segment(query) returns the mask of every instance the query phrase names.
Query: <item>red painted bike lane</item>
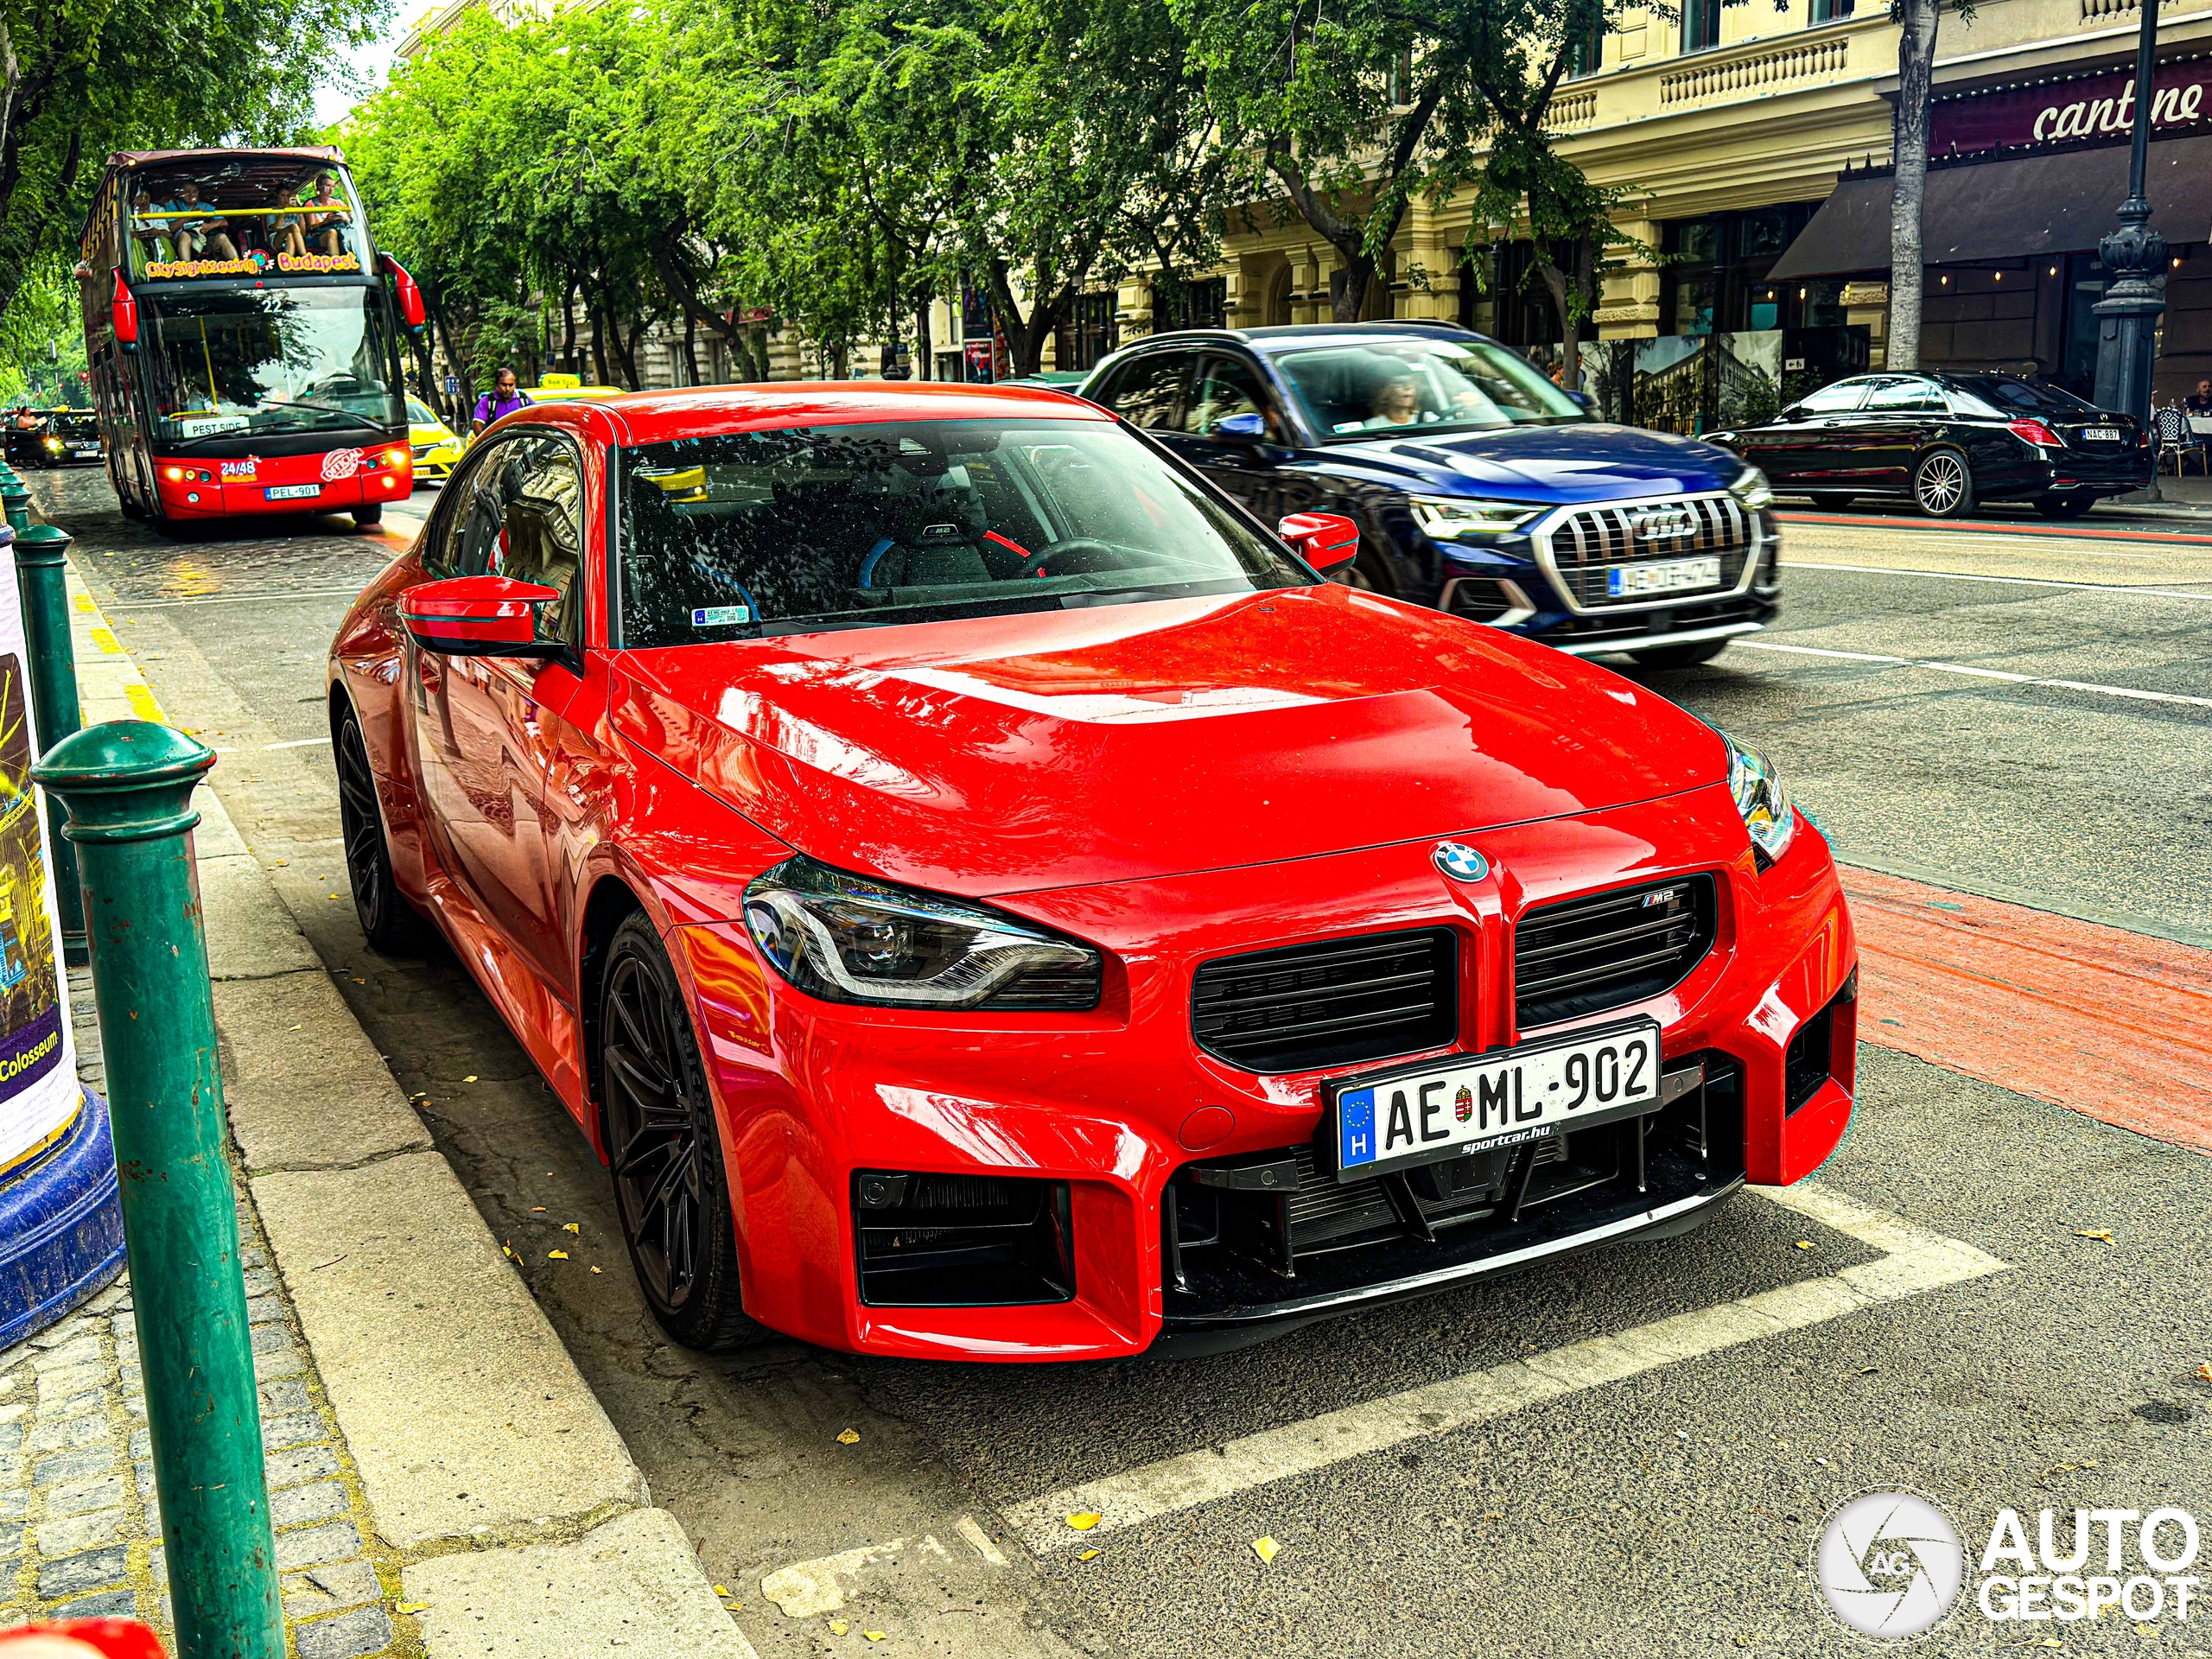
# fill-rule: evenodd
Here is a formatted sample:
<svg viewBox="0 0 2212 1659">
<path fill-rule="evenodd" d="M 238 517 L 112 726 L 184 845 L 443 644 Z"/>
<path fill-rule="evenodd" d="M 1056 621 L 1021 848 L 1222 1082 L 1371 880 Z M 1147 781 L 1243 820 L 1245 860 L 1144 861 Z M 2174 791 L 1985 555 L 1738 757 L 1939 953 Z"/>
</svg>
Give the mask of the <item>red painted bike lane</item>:
<svg viewBox="0 0 2212 1659">
<path fill-rule="evenodd" d="M 1860 1039 L 2160 1140 L 2212 1152 L 2212 951 L 1848 866 L 1841 870 L 1861 945 Z"/>
</svg>

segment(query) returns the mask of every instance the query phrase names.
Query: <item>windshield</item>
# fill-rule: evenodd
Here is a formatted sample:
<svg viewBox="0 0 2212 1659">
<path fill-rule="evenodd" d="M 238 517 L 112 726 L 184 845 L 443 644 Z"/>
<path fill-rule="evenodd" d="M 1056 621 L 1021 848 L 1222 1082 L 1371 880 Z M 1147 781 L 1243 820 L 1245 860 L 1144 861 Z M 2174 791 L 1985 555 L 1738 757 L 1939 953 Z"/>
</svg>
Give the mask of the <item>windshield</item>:
<svg viewBox="0 0 2212 1659">
<path fill-rule="evenodd" d="M 1313 582 L 1313 575 L 1125 431 L 1103 423 L 976 420 L 849 425 L 719 435 L 626 449 L 621 471 L 619 588 L 623 644 L 664 645 L 1207 593 L 1238 593 Z"/>
<path fill-rule="evenodd" d="M 1953 377 L 1952 385 L 1984 405 L 1984 411 L 2014 416 L 2024 413 L 2075 418 L 2097 413 L 2094 407 L 2056 386 L 1999 375 L 1961 375 Z"/>
<path fill-rule="evenodd" d="M 376 288 L 340 287 L 171 295 L 140 302 L 152 315 L 147 349 L 156 440 L 194 440 L 234 434 L 384 431 L 405 425 L 404 405 L 393 374 L 382 295 Z"/>
<path fill-rule="evenodd" d="M 1313 429 L 1325 437 L 1339 440 L 1415 429 L 1492 430 L 1522 424 L 1551 424 L 1586 419 L 1581 407 L 1517 353 L 1485 340 L 1407 338 L 1285 353 L 1273 360 L 1300 400 Z"/>
</svg>

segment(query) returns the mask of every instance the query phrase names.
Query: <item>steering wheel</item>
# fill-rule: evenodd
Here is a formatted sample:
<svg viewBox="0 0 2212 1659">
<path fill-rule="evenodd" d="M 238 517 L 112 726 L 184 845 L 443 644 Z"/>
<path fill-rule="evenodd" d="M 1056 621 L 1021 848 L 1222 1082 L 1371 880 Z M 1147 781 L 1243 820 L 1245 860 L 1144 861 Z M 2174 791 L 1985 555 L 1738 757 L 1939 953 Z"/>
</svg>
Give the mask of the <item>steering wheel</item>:
<svg viewBox="0 0 2212 1659">
<path fill-rule="evenodd" d="M 1090 555 L 1089 569 L 1115 569 L 1128 561 L 1128 550 L 1091 537 L 1071 537 L 1052 542 L 1034 554 L 1033 567 L 1040 576 L 1049 574 L 1071 575 L 1085 574 L 1084 562 L 1078 560 L 1078 569 L 1052 573 L 1046 569 L 1053 560 L 1069 555 Z"/>
</svg>

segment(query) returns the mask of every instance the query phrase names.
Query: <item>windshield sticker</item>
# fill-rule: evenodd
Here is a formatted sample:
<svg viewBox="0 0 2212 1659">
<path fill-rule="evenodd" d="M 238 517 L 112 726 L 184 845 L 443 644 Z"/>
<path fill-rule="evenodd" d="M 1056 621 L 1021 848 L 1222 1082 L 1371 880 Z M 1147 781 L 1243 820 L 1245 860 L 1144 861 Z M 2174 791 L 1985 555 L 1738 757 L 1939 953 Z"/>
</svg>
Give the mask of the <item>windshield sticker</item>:
<svg viewBox="0 0 2212 1659">
<path fill-rule="evenodd" d="M 187 279 L 233 276 L 251 276 L 259 275 L 265 268 L 265 263 L 250 257 L 231 259 L 169 261 L 149 261 L 143 267 L 143 275 L 149 279 Z"/>
<path fill-rule="evenodd" d="M 297 274 L 356 272 L 362 269 L 358 257 L 352 252 L 342 252 L 336 255 L 312 253 L 296 255 L 280 251 L 276 257 L 276 266 L 281 272 Z"/>
<path fill-rule="evenodd" d="M 749 624 L 752 620 L 751 609 L 748 606 L 737 605 L 696 608 L 690 613 L 694 627 L 705 627 Z"/>
</svg>

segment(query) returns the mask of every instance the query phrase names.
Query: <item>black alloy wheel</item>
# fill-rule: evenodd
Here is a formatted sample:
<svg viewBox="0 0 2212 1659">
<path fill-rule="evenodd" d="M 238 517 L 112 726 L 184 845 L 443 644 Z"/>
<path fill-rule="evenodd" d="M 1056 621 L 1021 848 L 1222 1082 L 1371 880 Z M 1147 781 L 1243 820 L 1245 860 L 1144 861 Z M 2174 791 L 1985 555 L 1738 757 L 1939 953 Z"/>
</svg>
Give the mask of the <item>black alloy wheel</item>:
<svg viewBox="0 0 2212 1659">
<path fill-rule="evenodd" d="M 2052 519 L 2069 519 L 2086 516 L 2095 504 L 2096 498 L 2092 493 L 2084 490 L 2062 493 L 2050 493 L 2034 497 L 2032 504 L 2040 515 Z"/>
<path fill-rule="evenodd" d="M 709 1352 L 739 1346 L 765 1334 L 744 1313 L 727 1174 L 698 1046 L 679 984 L 648 919 L 639 912 L 623 921 L 608 948 L 598 1035 L 598 1079 L 602 1102 L 602 1126 L 620 1219 L 640 1289 L 657 1322 L 676 1343 Z"/>
<path fill-rule="evenodd" d="M 1965 455 L 1955 448 L 1938 448 L 1923 455 L 1913 471 L 1914 501 L 1923 513 L 1933 518 L 1959 518 L 1972 512 L 1975 504 L 1975 491 L 1972 474 Z"/>
<path fill-rule="evenodd" d="M 1814 506 L 1821 511 L 1836 512 L 1847 510 L 1855 498 L 1850 492 L 1818 492 L 1811 493 L 1809 498 Z"/>
<path fill-rule="evenodd" d="M 413 954 L 423 943 L 424 923 L 398 890 L 393 876 L 377 789 L 357 716 L 349 708 L 343 715 L 335 745 L 341 835 L 352 893 L 365 938 L 372 948 L 386 956 Z"/>
</svg>

